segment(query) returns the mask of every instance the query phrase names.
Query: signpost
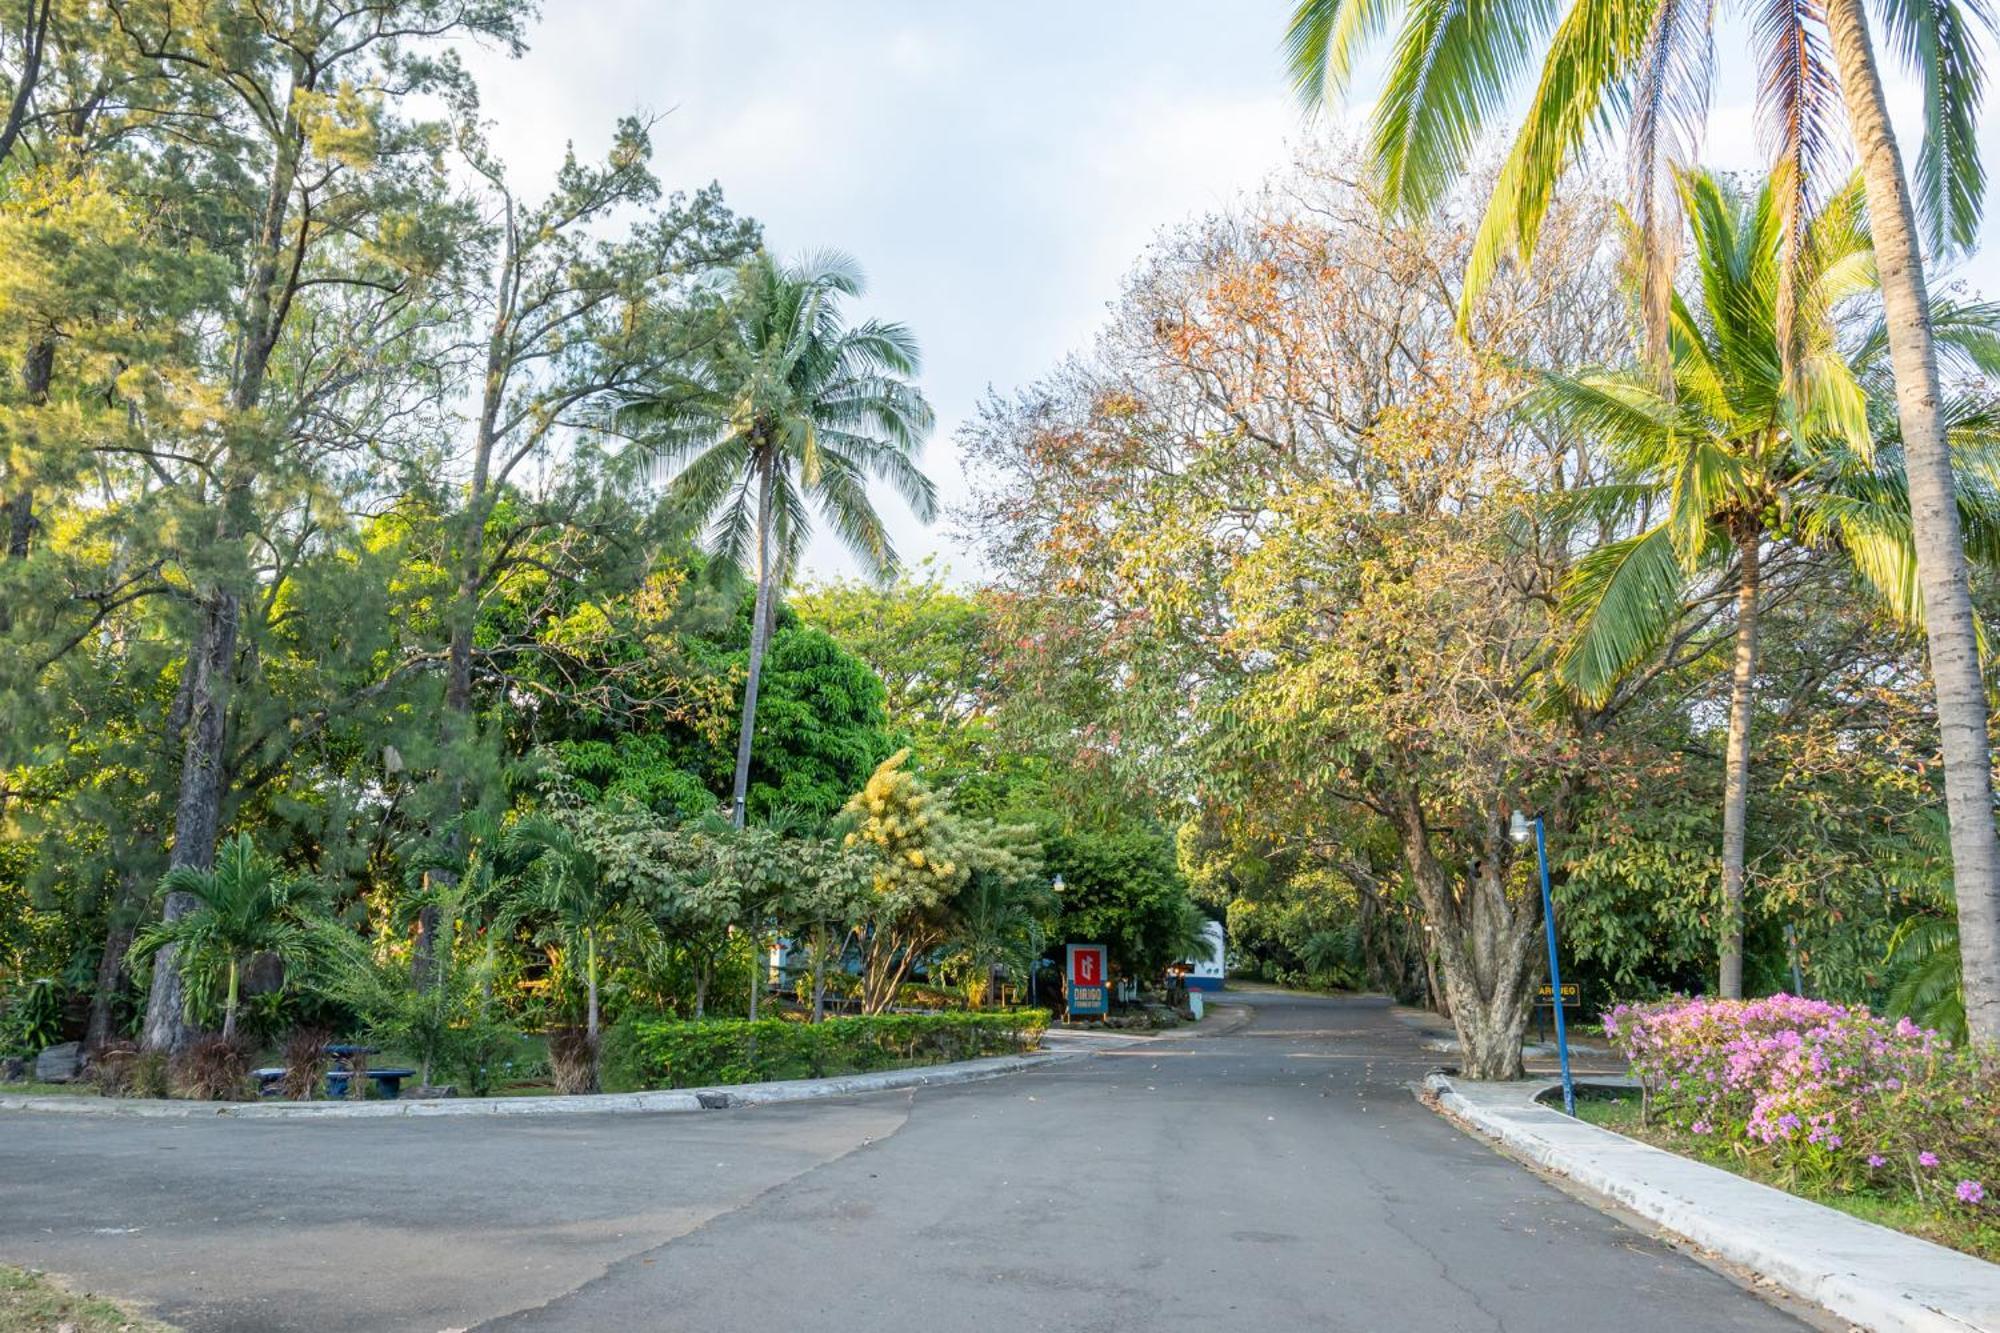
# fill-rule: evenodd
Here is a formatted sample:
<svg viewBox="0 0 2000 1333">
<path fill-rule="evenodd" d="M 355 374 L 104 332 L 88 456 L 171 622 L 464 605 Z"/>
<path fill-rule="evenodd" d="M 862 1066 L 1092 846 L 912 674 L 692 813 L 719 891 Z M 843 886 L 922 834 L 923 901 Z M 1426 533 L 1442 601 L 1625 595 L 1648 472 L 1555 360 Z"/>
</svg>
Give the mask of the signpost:
<svg viewBox="0 0 2000 1333">
<path fill-rule="evenodd" d="M 1098 944 L 1069 944 L 1066 951 L 1065 986 L 1068 1018 L 1074 1018 L 1080 1015 L 1104 1016 L 1108 1013 L 1109 1005 L 1106 946 Z"/>
</svg>

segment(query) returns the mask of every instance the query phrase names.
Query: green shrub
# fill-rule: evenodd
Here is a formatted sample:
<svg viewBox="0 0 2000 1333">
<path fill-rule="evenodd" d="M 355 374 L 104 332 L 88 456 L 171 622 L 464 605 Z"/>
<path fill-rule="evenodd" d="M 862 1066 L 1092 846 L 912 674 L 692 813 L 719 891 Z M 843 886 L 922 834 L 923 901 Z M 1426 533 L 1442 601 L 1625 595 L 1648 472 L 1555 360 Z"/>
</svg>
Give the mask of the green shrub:
<svg viewBox="0 0 2000 1333">
<path fill-rule="evenodd" d="M 939 1063 L 1035 1050 L 1048 1023 L 1046 1010 L 1024 1009 L 986 1012 L 951 1012 L 834 1018 L 815 1024 L 786 1019 L 684 1021 L 636 1016 L 620 1021 L 606 1037 L 602 1066 L 603 1086 L 611 1091 L 691 1087 L 828 1076 Z"/>
</svg>

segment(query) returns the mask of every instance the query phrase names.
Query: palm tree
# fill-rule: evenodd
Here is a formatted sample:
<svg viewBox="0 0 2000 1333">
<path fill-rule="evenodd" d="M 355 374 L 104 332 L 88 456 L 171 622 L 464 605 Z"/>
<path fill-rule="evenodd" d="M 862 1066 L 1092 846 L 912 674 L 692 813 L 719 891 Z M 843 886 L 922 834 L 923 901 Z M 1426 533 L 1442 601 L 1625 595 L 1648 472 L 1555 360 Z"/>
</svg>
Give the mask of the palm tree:
<svg viewBox="0 0 2000 1333">
<path fill-rule="evenodd" d="M 924 522 L 936 513 L 935 490 L 914 461 L 933 424 L 933 410 L 910 381 L 920 362 L 914 338 L 903 325 L 872 320 L 848 327 L 840 302 L 865 290 L 858 266 L 844 255 L 825 252 L 786 266 L 761 253 L 735 274 L 723 334 L 685 380 L 624 405 L 620 419 L 637 433 L 642 452 L 658 466 L 678 468 L 669 497 L 710 525 L 714 553 L 736 568 L 753 564 L 756 590 L 732 797 L 732 820 L 744 826 L 759 681 L 780 587 L 810 532 L 814 509 L 874 574 L 891 574 L 898 558 L 866 489 L 870 476 L 888 482 Z"/>
<path fill-rule="evenodd" d="M 161 920 L 139 934 L 133 944 L 133 957 L 144 960 L 171 945 L 187 975 L 220 970 L 225 974 L 223 1039 L 234 1040 L 238 1011 L 241 966 L 257 954 L 271 954 L 290 965 L 312 955 L 315 937 L 308 918 L 316 901 L 307 882 L 285 874 L 276 863 L 260 855 L 247 833 L 221 846 L 214 869 L 175 867 L 160 882 L 165 892 L 189 895 L 192 907 L 170 920 Z"/>
<path fill-rule="evenodd" d="M 1639 530 L 1582 558 L 1569 585 L 1566 608 L 1581 626 L 1559 663 L 1563 681 L 1588 702 L 1599 703 L 1718 587 L 1734 589 L 1734 648 L 1725 764 L 1720 992 L 1741 997 L 1745 847 L 1759 612 L 1767 564 L 1782 547 L 1836 553 L 1894 618 L 1913 627 L 1923 620 L 1909 503 L 1896 450 L 1877 435 L 1893 436 L 1893 422 L 1871 418 L 1869 386 L 1879 380 L 1880 338 L 1869 328 L 1840 345 L 1837 318 L 1874 289 L 1875 274 L 1858 181 L 1828 201 L 1808 227 L 1793 296 L 1795 355 L 1788 371 L 1777 272 L 1785 261 L 1783 179 L 1773 177 L 1753 197 L 1703 173 L 1684 173 L 1678 185 L 1691 226 L 1698 299 L 1673 294 L 1669 308 L 1668 380 L 1644 368 L 1546 375 L 1538 402 L 1564 423 L 1604 443 L 1617 474 L 1613 482 L 1580 502 L 1608 501 L 1603 514 L 1640 522 Z M 1967 484 L 1959 501 L 1969 528 L 1991 552 L 2000 521 L 1991 488 Z M 1967 445 L 1992 443 L 1981 428 Z"/>
<path fill-rule="evenodd" d="M 1986 697 L 1960 528 L 1932 311 L 1919 244 L 1919 220 L 1934 254 L 1971 243 L 1985 187 L 1976 138 L 1984 79 L 1976 27 L 1990 25 L 1984 6 L 1950 0 L 1880 0 L 1879 12 L 1894 49 L 1924 88 L 1925 132 L 1913 188 L 1903 169 L 1861 0 L 1829 0 L 1825 7 L 1771 2 L 1750 9 L 1761 76 L 1756 99 L 1784 188 L 1786 262 L 1778 272 L 1781 348 L 1789 367 L 1795 347 L 1791 322 L 1804 239 L 1843 106 L 1860 164 L 1874 237 L 1913 524 L 1916 585 L 1921 593 L 1941 736 L 1970 1029 L 1980 1040 L 2000 1041 L 2000 836 L 1996 838 Z M 1484 127 L 1540 64 L 1530 108 L 1499 175 L 1466 277 L 1461 319 L 1508 250 L 1530 259 L 1556 183 L 1591 134 L 1624 115 L 1638 224 L 1646 242 L 1648 341 L 1657 359 L 1665 360 L 1676 221 L 1666 168 L 1691 162 L 1712 92 L 1715 7 L 1674 0 L 1576 0 L 1566 13 L 1538 1 L 1465 6 L 1453 0 L 1298 0 L 1285 43 L 1297 90 L 1314 107 L 1350 83 L 1361 51 L 1401 16 L 1385 84 L 1372 116 L 1371 141 L 1390 206 L 1428 208 L 1462 172 Z"/>
<path fill-rule="evenodd" d="M 507 927 L 527 916 L 542 919 L 570 957 L 582 954 L 586 1007 L 585 1033 L 594 1058 L 600 1034 L 600 973 L 611 937 L 621 927 L 644 930 L 642 919 L 628 909 L 630 894 L 627 880 L 607 867 L 590 828 L 588 813 L 560 811 L 529 815 L 508 831 L 508 850 L 522 868 L 502 922 Z"/>
</svg>

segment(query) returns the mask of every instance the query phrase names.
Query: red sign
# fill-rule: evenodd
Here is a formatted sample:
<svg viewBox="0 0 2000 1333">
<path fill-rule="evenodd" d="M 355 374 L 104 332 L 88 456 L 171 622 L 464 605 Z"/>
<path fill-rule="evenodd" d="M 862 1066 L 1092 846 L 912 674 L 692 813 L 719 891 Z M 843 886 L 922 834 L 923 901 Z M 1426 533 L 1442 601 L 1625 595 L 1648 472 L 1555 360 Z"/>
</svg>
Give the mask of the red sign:
<svg viewBox="0 0 2000 1333">
<path fill-rule="evenodd" d="M 1069 1015 L 1090 1014 L 1102 1015 L 1108 1012 L 1107 966 L 1108 962 L 1106 946 L 1094 944 L 1072 944 L 1067 947 L 1068 974 L 1067 997 Z"/>
</svg>

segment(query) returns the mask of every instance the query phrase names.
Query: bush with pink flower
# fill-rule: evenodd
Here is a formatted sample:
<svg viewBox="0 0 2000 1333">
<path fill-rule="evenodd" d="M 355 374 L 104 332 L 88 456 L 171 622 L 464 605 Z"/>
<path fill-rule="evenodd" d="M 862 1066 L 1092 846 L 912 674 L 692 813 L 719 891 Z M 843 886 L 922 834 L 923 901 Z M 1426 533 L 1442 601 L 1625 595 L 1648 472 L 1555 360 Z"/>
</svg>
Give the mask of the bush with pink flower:
<svg viewBox="0 0 2000 1333">
<path fill-rule="evenodd" d="M 1828 1189 L 1914 1196 L 1941 1209 L 1991 1209 L 1985 1182 L 2000 1184 L 2000 1067 L 1992 1058 L 1959 1049 L 1906 1019 L 1891 1023 L 1860 1008 L 1784 995 L 1749 1001 L 1685 999 L 1619 1006 L 1606 1018 L 1606 1029 L 1642 1084 L 1646 1119 L 1762 1160 L 1783 1180 Z"/>
</svg>

